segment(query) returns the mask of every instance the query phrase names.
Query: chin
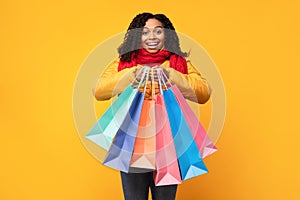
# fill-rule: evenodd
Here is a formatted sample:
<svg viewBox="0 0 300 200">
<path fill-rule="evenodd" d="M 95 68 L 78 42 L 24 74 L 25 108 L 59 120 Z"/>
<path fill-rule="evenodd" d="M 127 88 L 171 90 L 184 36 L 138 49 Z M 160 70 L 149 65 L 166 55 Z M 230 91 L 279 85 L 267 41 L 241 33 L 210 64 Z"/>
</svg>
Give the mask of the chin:
<svg viewBox="0 0 300 200">
<path fill-rule="evenodd" d="M 156 53 L 161 49 L 144 49 L 150 53 Z"/>
</svg>

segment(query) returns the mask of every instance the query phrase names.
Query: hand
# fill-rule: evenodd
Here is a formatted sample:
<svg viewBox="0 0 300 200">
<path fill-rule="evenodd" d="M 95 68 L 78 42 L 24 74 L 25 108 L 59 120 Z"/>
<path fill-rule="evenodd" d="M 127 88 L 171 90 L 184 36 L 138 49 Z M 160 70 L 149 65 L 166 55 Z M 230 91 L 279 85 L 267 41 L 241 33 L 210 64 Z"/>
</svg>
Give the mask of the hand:
<svg viewBox="0 0 300 200">
<path fill-rule="evenodd" d="M 170 74 L 169 69 L 168 69 L 164 66 L 159 67 L 161 68 L 162 72 L 164 75 L 163 76 L 164 78 L 168 78 L 169 79 Z"/>
<path fill-rule="evenodd" d="M 132 85 L 134 86 L 138 86 L 140 82 L 143 81 L 145 78 L 145 75 L 144 78 L 143 77 L 144 73 L 144 71 L 145 69 L 139 66 L 140 67 L 136 67 L 133 72 L 134 76 L 134 81 Z M 142 81 L 142 79 L 142 78 L 144 79 Z"/>
<path fill-rule="evenodd" d="M 158 74 L 160 81 L 163 86 L 169 85 L 169 86 L 171 85 L 170 78 L 170 70 L 171 68 L 163 66 L 159 66 Z"/>
<path fill-rule="evenodd" d="M 159 66 L 156 66 L 152 67 L 149 71 L 149 80 L 150 80 L 157 83 L 159 82 L 159 73 L 158 75 L 160 69 Z"/>
</svg>

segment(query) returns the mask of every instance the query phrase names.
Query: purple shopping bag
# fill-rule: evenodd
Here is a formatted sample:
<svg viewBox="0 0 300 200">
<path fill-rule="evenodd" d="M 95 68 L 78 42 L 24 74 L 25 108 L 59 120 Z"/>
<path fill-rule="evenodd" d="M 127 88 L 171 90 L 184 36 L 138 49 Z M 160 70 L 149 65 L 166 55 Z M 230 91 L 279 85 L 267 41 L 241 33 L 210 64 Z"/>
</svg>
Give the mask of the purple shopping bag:
<svg viewBox="0 0 300 200">
<path fill-rule="evenodd" d="M 142 94 L 139 90 L 131 104 L 128 113 L 123 113 L 125 116 L 125 118 L 117 132 L 112 144 L 109 149 L 105 158 L 103 164 L 112 168 L 125 172 L 129 172 L 130 162 L 132 156 L 134 145 L 138 128 L 141 112 L 145 94 L 146 83 L 148 79 L 148 74 L 149 67 L 144 67 L 144 74 L 147 74 L 146 80 L 143 75 L 143 77 L 139 84 L 137 90 L 140 87 L 142 82 L 144 82 L 144 91 Z"/>
<path fill-rule="evenodd" d="M 133 101 L 128 113 L 126 115 L 125 119 L 122 124 L 115 137 L 112 144 L 109 149 L 105 158 L 103 164 L 110 167 L 124 172 L 128 172 L 133 149 L 139 122 L 140 115 L 144 97 L 143 93 L 138 92 L 134 100 Z"/>
</svg>

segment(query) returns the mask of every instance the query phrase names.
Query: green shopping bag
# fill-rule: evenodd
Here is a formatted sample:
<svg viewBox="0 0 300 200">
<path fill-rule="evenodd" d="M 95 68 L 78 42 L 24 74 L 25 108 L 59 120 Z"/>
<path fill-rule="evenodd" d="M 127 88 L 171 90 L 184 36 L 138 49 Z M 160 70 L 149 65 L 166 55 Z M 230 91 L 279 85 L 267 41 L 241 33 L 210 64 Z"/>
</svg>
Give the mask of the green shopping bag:
<svg viewBox="0 0 300 200">
<path fill-rule="evenodd" d="M 141 85 L 143 81 L 137 83 L 136 80 L 135 78 L 132 82 L 118 97 L 106 111 L 88 133 L 85 137 L 90 140 L 104 149 L 108 150 L 112 143 L 113 139 L 118 131 L 126 116 L 127 115 L 123 113 L 128 113 L 129 109 L 138 92 L 138 89 Z M 145 68 L 141 68 L 137 73 L 137 77 L 142 73 L 142 79 L 144 79 L 146 72 Z M 136 83 L 138 85 L 136 88 Z"/>
</svg>

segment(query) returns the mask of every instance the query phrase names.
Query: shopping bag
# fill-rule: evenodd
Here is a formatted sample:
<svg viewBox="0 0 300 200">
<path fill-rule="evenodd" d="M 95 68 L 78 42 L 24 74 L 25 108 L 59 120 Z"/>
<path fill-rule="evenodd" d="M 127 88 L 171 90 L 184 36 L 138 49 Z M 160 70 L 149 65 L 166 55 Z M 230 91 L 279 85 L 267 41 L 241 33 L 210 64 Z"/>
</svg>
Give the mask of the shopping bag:
<svg viewBox="0 0 300 200">
<path fill-rule="evenodd" d="M 129 109 L 128 113 L 123 113 L 125 116 L 125 118 L 117 132 L 112 144 L 109 149 L 104 159 L 103 164 L 112 168 L 125 172 L 129 172 L 130 162 L 134 146 L 137 131 L 141 112 L 145 94 L 138 91 Z M 146 68 L 145 73 L 149 74 L 148 73 L 148 68 Z M 148 79 L 148 74 L 146 79 Z M 138 89 L 141 85 L 140 83 Z M 146 88 L 146 83 L 145 86 Z"/>
<path fill-rule="evenodd" d="M 145 96 L 143 103 L 141 114 L 139 122 L 139 126 L 137 131 L 132 158 L 131 160 L 130 167 L 148 169 L 155 169 L 155 162 L 156 140 L 156 134 L 155 103 L 155 86 L 153 73 L 153 69 L 148 71 L 147 76 L 148 78 L 145 84 L 144 90 Z M 148 95 L 145 94 L 147 90 Z"/>
<path fill-rule="evenodd" d="M 108 150 L 121 124 L 124 120 L 126 115 L 123 113 L 127 113 L 134 99 L 138 92 L 138 89 L 133 88 L 135 79 L 118 97 L 100 118 L 97 122 L 88 133 L 85 137 L 90 140 L 104 149 Z M 139 75 L 142 74 L 142 78 L 145 78 L 146 71 L 141 69 L 137 74 Z"/>
<path fill-rule="evenodd" d="M 198 149 L 193 137 L 191 131 L 188 126 L 186 119 L 184 117 L 173 91 L 169 89 L 172 85 L 162 70 L 157 70 L 158 74 L 159 80 L 164 85 L 166 89 L 162 92 L 164 99 L 168 116 L 171 129 L 172 133 L 173 140 L 175 145 L 176 153 L 181 174 L 181 179 L 184 180 L 209 172 L 208 171 L 201 157 L 199 149 Z"/>
<path fill-rule="evenodd" d="M 156 136 L 155 108 L 155 104 L 154 100 L 145 99 L 143 102 L 137 133 L 135 141 L 134 146 L 133 154 L 131 160 L 130 167 L 149 169 L 155 169 L 155 157 L 156 145 L 155 140 L 156 142 L 155 134 Z"/>
<path fill-rule="evenodd" d="M 125 119 L 121 125 L 114 139 L 112 144 L 109 149 L 104 159 L 103 164 L 110 167 L 124 172 L 128 172 L 133 149 L 140 116 L 144 96 L 145 95 L 139 92 L 138 93 L 133 101 L 128 113 L 126 114 Z"/>
<path fill-rule="evenodd" d="M 172 85 L 162 70 L 158 70 L 159 79 L 164 85 L 167 89 L 162 91 L 165 103 L 170 125 L 174 142 L 180 170 L 181 174 L 181 179 L 184 180 L 209 172 L 208 171 L 201 157 L 200 152 L 194 140 L 193 136 L 186 120 L 181 109 L 173 92 L 170 88 Z"/>
<path fill-rule="evenodd" d="M 178 159 L 181 175 L 182 181 L 202 174 L 209 172 L 208 171 L 201 157 L 200 153 L 189 128 L 186 120 L 183 115 L 183 114 L 171 89 L 168 89 L 163 92 L 164 99 L 169 120 L 171 126 L 172 134 Z"/>
<path fill-rule="evenodd" d="M 187 122 L 197 146 L 201 153 L 201 157 L 204 158 L 213 153 L 218 150 L 217 149 L 211 140 L 208 135 L 191 108 L 180 91 L 176 85 L 171 86 L 171 88 L 175 96 L 183 114 Z"/>
<path fill-rule="evenodd" d="M 165 105 L 163 95 L 157 95 L 155 102 L 155 112 L 157 120 L 156 123 L 156 129 L 157 133 L 156 136 L 156 169 L 154 172 L 154 181 L 156 186 L 167 185 L 178 184 L 182 183 L 179 169 L 174 142 L 173 143 L 171 128 L 169 122 L 168 116 Z"/>
<path fill-rule="evenodd" d="M 108 150 L 116 133 L 125 117 L 124 113 L 127 113 L 133 100 L 136 95 L 138 91 L 134 89 L 130 84 L 113 103 L 105 112 L 86 136 L 86 138 L 90 140 L 106 150 Z"/>
</svg>

